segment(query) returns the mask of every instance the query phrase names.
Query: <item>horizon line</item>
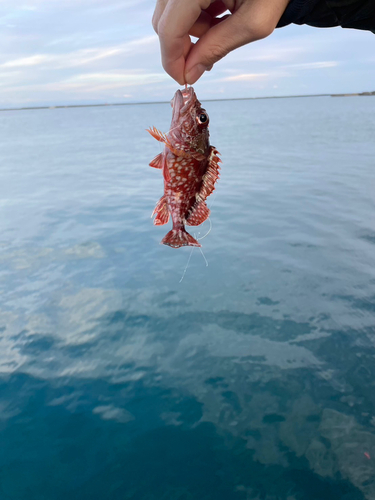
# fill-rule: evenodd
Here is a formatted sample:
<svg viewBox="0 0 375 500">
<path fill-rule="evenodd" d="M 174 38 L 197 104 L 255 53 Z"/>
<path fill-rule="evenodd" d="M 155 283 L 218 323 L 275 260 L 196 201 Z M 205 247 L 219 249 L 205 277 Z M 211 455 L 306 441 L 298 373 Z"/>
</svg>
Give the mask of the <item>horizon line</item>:
<svg viewBox="0 0 375 500">
<path fill-rule="evenodd" d="M 120 102 L 108 103 L 86 104 L 49 105 L 16 107 L 10 108 L 0 108 L 0 112 L 13 111 L 53 109 L 99 107 L 124 106 L 159 104 L 169 104 L 171 101 L 140 101 L 138 102 Z M 337 97 L 360 96 L 371 96 L 375 95 L 375 92 L 364 92 L 360 93 L 348 93 L 332 94 L 328 93 L 316 94 L 289 95 L 281 96 L 244 97 L 224 98 L 202 99 L 202 101 L 207 102 L 235 101 L 244 100 L 281 99 L 297 98 L 320 97 Z"/>
</svg>

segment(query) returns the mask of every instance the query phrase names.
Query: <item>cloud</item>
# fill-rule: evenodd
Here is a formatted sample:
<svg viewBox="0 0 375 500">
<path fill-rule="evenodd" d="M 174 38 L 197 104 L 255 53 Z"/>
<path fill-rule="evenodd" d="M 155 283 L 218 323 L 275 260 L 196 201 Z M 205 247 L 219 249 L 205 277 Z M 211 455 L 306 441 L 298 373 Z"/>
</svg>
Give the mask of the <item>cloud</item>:
<svg viewBox="0 0 375 500">
<path fill-rule="evenodd" d="M 269 41 L 266 46 L 260 47 L 252 47 L 252 50 L 248 50 L 248 54 L 246 57 L 246 61 L 269 62 L 280 62 L 294 60 L 302 56 L 306 53 L 306 47 L 302 46 L 290 46 L 290 42 L 285 44 L 284 46 L 280 46 L 273 42 Z"/>
<path fill-rule="evenodd" d="M 295 64 L 285 65 L 284 67 L 290 68 L 305 69 L 315 69 L 330 68 L 338 66 L 340 64 L 336 61 L 322 61 L 318 62 L 300 63 Z"/>
<path fill-rule="evenodd" d="M 46 64 L 49 60 L 49 56 L 41 54 L 42 55 L 36 55 L 24 58 L 20 58 L 12 61 L 9 61 L 0 65 L 0 68 L 20 68 L 24 67 L 35 66 L 43 64 Z"/>
<path fill-rule="evenodd" d="M 65 82 L 69 85 L 87 86 L 88 90 L 92 91 L 93 87 L 103 89 L 120 88 L 124 87 L 144 85 L 162 82 L 168 80 L 169 77 L 164 73 L 143 73 L 120 72 L 116 73 L 92 73 L 76 75 Z"/>
<path fill-rule="evenodd" d="M 125 72 L 121 73 L 95 73 L 79 74 L 65 80 L 56 82 L 29 84 L 26 86 L 29 92 L 59 93 L 63 94 L 80 92 L 80 95 L 91 96 L 96 93 L 108 90 L 118 89 L 122 89 L 130 87 L 137 87 L 158 84 L 166 81 L 170 78 L 164 73 L 138 73 Z M 11 90 L 14 93 L 19 92 L 21 93 L 25 91 L 25 85 L 13 86 Z M 121 94 L 121 98 L 127 95 Z"/>
<path fill-rule="evenodd" d="M 63 54 L 38 54 L 27 57 L 14 59 L 0 64 L 0 68 L 26 68 L 34 66 L 45 67 L 58 69 L 82 66 L 108 58 L 118 55 L 131 54 L 135 54 L 149 51 L 151 47 L 158 44 L 157 35 L 153 36 L 148 36 L 138 39 L 132 40 L 126 43 L 106 48 L 99 48 L 83 49 Z"/>
<path fill-rule="evenodd" d="M 159 53 L 158 37 L 154 34 L 144 36 L 139 36 L 122 43 L 84 48 L 61 53 L 59 49 L 63 46 L 70 46 L 76 42 L 76 38 L 72 35 L 57 47 L 52 43 L 47 44 L 48 52 L 41 52 L 28 55 L 24 57 L 15 57 L 0 61 L 0 85 L 2 90 L 1 99 L 3 105 L 12 102 L 24 103 L 32 101 L 31 96 L 36 100 L 41 99 L 50 104 L 89 100 L 106 101 L 123 99 L 128 93 L 115 91 L 129 87 L 142 88 L 146 85 L 150 85 L 150 91 L 146 95 L 152 95 L 151 86 L 167 81 L 170 77 L 160 68 L 159 58 L 154 57 Z M 134 100 L 139 100 L 140 96 L 134 96 Z"/>
<path fill-rule="evenodd" d="M 234 81 L 239 82 L 243 82 L 252 81 L 260 79 L 266 78 L 270 75 L 263 73 L 258 74 L 256 73 L 250 73 L 246 74 L 241 74 L 223 78 L 221 81 L 225 81 L 230 82 Z"/>
</svg>

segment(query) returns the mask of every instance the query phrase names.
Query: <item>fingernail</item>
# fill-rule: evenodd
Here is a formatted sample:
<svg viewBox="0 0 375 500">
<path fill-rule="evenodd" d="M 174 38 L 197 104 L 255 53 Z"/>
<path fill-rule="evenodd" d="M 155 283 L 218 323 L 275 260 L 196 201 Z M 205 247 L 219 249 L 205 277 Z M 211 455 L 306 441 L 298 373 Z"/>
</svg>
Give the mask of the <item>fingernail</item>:
<svg viewBox="0 0 375 500">
<path fill-rule="evenodd" d="M 202 75 L 207 69 L 206 65 L 201 64 L 197 64 L 190 69 L 186 75 L 186 79 L 187 83 L 192 84 L 194 84 Z"/>
</svg>

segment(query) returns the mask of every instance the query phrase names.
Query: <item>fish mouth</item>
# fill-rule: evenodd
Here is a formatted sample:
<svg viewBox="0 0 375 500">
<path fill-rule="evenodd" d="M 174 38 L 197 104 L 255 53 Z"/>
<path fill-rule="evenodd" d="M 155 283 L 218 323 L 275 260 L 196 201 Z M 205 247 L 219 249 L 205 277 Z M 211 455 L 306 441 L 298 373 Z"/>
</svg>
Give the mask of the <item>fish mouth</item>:
<svg viewBox="0 0 375 500">
<path fill-rule="evenodd" d="M 176 127 L 180 126 L 182 122 L 188 119 L 197 100 L 193 87 L 189 87 L 189 88 L 181 90 L 177 90 L 171 102 L 171 105 L 173 109 L 172 116 L 172 126 Z"/>
<path fill-rule="evenodd" d="M 193 87 L 188 87 L 181 91 L 177 90 L 172 100 L 171 101 L 171 105 L 173 109 L 173 116 L 177 118 L 179 116 L 184 115 L 188 111 L 190 107 L 194 102 L 194 97 L 195 95 Z"/>
<path fill-rule="evenodd" d="M 181 91 L 184 103 L 184 107 L 186 107 L 190 102 L 193 99 L 194 93 L 193 87 L 187 87 Z"/>
</svg>

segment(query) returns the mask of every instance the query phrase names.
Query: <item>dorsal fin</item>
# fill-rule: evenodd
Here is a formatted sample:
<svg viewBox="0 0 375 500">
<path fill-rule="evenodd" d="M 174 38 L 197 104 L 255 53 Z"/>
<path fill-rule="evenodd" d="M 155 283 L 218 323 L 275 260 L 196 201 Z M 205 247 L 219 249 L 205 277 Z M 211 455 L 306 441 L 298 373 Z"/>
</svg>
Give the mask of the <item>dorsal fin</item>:
<svg viewBox="0 0 375 500">
<path fill-rule="evenodd" d="M 213 192 L 215 188 L 215 184 L 219 177 L 219 163 L 221 161 L 218 155 L 218 151 L 212 146 L 209 148 L 211 149 L 208 161 L 208 167 L 202 179 L 203 181 L 201 189 L 198 194 L 197 199 L 204 200 Z"/>
</svg>

